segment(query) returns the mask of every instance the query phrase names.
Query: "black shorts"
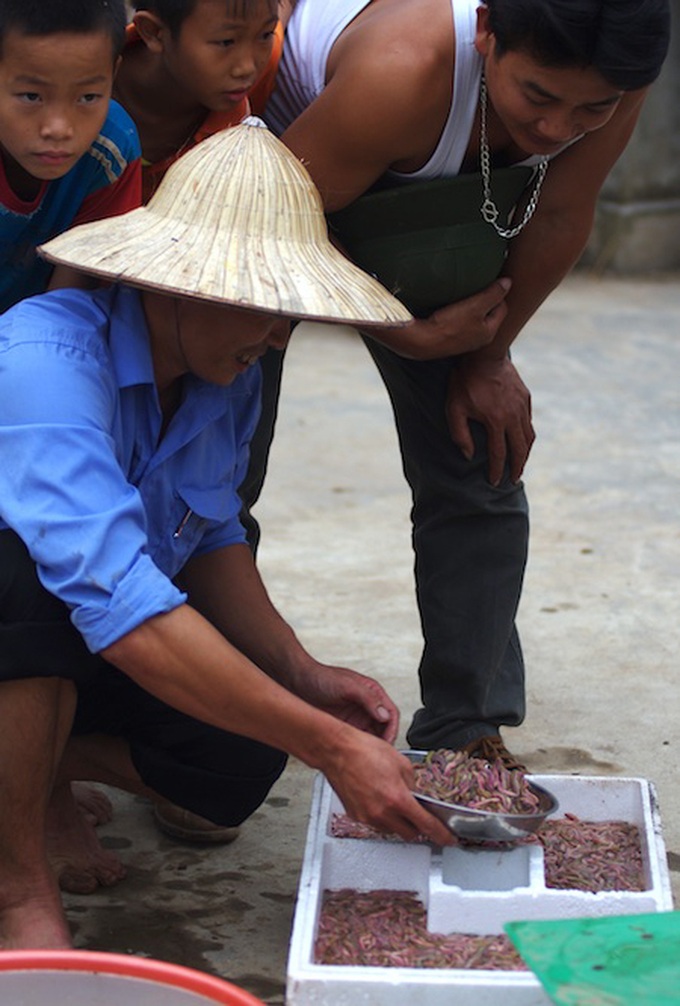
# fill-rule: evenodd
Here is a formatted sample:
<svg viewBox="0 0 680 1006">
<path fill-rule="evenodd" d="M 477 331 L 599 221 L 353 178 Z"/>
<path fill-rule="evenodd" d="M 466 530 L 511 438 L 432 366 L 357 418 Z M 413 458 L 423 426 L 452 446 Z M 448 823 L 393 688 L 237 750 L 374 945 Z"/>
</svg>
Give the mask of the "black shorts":
<svg viewBox="0 0 680 1006">
<path fill-rule="evenodd" d="M 151 695 L 99 655 L 90 653 L 78 631 L 72 625 L 66 605 L 44 589 L 36 574 L 35 566 L 20 538 L 13 531 L 0 531 L 0 681 L 39 677 L 59 677 L 74 681 L 79 696 L 72 733 L 78 735 L 99 733 L 124 739 L 129 745 L 133 762 L 144 784 L 161 796 L 220 825 L 237 826 L 261 804 L 286 765 L 286 755 L 277 749 L 201 722 L 170 707 Z"/>
</svg>

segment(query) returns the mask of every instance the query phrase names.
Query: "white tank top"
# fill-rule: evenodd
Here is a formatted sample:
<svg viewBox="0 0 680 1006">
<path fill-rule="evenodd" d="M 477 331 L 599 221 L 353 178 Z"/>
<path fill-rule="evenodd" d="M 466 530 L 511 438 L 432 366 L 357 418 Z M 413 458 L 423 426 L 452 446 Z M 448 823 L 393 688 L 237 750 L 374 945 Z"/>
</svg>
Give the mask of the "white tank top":
<svg viewBox="0 0 680 1006">
<path fill-rule="evenodd" d="M 332 46 L 345 28 L 369 4 L 371 0 L 299 0 L 287 26 L 283 53 L 277 74 L 277 84 L 264 112 L 264 120 L 278 136 L 306 109 L 325 87 L 327 62 Z M 392 171 L 388 173 L 396 180 L 427 180 L 458 175 L 468 146 L 479 97 L 482 61 L 474 46 L 476 27 L 476 13 L 481 0 L 451 0 L 452 13 L 455 32 L 455 66 L 453 88 L 454 100 L 437 146 L 426 164 L 416 171 L 406 174 Z M 531 157 L 521 163 L 529 165 L 537 163 L 539 157 Z"/>
<path fill-rule="evenodd" d="M 264 117 L 271 129 L 279 135 L 306 109 L 325 87 L 327 62 L 332 46 L 345 28 L 368 4 L 370 0 L 299 0 L 287 26 L 282 58 L 278 69 L 276 88 L 267 105 Z M 482 62 L 474 47 L 476 16 L 479 0 L 451 0 L 456 42 L 454 89 L 455 98 L 438 144 L 428 163 L 418 170 L 408 175 L 409 179 L 422 180 L 454 175 L 458 173 L 466 151 L 477 105 Z M 392 172 L 398 178 L 400 173 Z"/>
<path fill-rule="evenodd" d="M 298 0 L 286 29 L 283 51 L 276 77 L 276 87 L 267 104 L 263 118 L 271 129 L 279 136 L 309 106 L 325 87 L 327 62 L 331 48 L 346 26 L 369 4 L 371 0 Z"/>
</svg>

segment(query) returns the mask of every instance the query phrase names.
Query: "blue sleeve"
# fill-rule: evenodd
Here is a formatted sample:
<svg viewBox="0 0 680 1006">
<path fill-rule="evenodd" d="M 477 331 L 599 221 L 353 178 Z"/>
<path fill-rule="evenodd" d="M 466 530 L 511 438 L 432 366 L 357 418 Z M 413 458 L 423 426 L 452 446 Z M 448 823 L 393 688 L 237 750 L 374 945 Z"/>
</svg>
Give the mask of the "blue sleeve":
<svg viewBox="0 0 680 1006">
<path fill-rule="evenodd" d="M 99 651 L 152 616 L 176 608 L 186 598 L 158 568 L 146 551 L 146 519 L 143 504 L 135 487 L 129 484 L 119 462 L 115 433 L 118 421 L 118 395 L 108 359 L 108 348 L 100 333 L 93 331 L 76 338 L 73 324 L 40 335 L 40 341 L 31 341 L 31 325 L 41 325 L 39 299 L 21 304 L 0 321 L 0 471 L 0 516 L 26 543 L 44 586 L 70 607 L 72 620 L 93 652 Z"/>
</svg>

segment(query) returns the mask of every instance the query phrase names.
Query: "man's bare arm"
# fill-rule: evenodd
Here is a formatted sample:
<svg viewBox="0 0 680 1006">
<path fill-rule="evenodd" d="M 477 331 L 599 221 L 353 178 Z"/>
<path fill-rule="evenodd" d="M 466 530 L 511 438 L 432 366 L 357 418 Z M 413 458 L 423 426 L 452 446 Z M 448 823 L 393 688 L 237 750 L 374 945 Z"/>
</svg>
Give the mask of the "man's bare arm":
<svg viewBox="0 0 680 1006">
<path fill-rule="evenodd" d="M 271 602 L 247 545 L 232 545 L 192 559 L 183 570 L 182 587 L 187 590 L 191 603 L 240 651 L 272 678 L 313 705 L 384 738 L 390 743 L 395 740 L 399 721 L 398 709 L 378 681 L 346 668 L 322 664 L 309 654 Z"/>
<path fill-rule="evenodd" d="M 426 86 L 433 69 L 427 60 L 404 65 L 402 48 L 382 41 L 373 45 L 371 33 L 366 32 L 359 43 L 345 44 L 323 91 L 284 132 L 281 138 L 306 166 L 320 192 L 327 213 L 344 208 L 366 192 L 388 169 L 413 156 L 414 138 L 422 132 L 423 119 L 436 114 L 434 103 L 428 96 L 433 90 Z M 428 152 L 423 150 L 423 161 Z"/>
<path fill-rule="evenodd" d="M 357 40 L 351 38 L 329 63 L 334 66 L 325 89 L 284 133 L 282 139 L 304 163 L 320 191 L 328 213 L 343 208 L 365 193 L 388 169 L 413 170 L 427 161 L 445 120 L 450 98 L 450 84 L 443 87 L 444 99 L 431 84 L 433 80 L 447 79 L 447 65 L 442 65 L 440 45 L 425 43 L 416 60 L 403 51 L 406 45 L 401 34 L 376 43 L 369 32 L 361 32 Z M 428 321 L 370 334 L 395 351 L 413 359 L 435 359 L 461 353 L 491 343 L 504 316 L 507 285 L 495 282 L 482 292 L 441 310 Z"/>
<path fill-rule="evenodd" d="M 324 773 L 353 817 L 411 840 L 420 830 L 438 844 L 450 844 L 450 836 L 444 826 L 420 807 L 411 794 L 412 770 L 407 760 L 388 743 L 306 703 L 263 673 L 187 603 L 168 613 L 151 618 L 102 651 L 103 656 L 148 691 L 170 705 L 202 721 L 287 751 Z"/>
<path fill-rule="evenodd" d="M 509 457 L 511 479 L 519 480 L 534 441 L 529 394 L 508 357 L 508 349 L 526 323 L 577 262 L 587 243 L 600 190 L 605 179 L 630 139 L 644 101 L 644 92 L 632 92 L 624 96 L 615 114 L 605 126 L 589 134 L 556 158 L 549 170 L 536 214 L 530 223 L 512 243 L 505 271 L 513 280 L 507 300 L 507 313 L 492 342 L 461 358 L 453 374 L 448 410 L 449 425 L 453 440 L 467 456 L 471 456 L 473 445 L 469 424 L 472 419 L 481 422 L 488 432 L 490 457 L 489 479 L 494 485 L 499 482 Z"/>
</svg>

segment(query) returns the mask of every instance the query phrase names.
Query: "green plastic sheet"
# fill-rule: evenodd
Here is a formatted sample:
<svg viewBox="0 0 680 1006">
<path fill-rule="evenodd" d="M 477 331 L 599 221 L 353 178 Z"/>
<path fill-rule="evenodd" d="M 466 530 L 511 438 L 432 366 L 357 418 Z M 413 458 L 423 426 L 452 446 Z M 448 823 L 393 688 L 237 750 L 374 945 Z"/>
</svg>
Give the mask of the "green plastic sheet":
<svg viewBox="0 0 680 1006">
<path fill-rule="evenodd" d="M 555 921 L 521 921 L 506 924 L 505 929 L 529 968 L 535 973 L 548 994 L 558 1006 L 667 1006 L 680 1003 L 680 911 L 632 915 L 571 919 Z"/>
</svg>

